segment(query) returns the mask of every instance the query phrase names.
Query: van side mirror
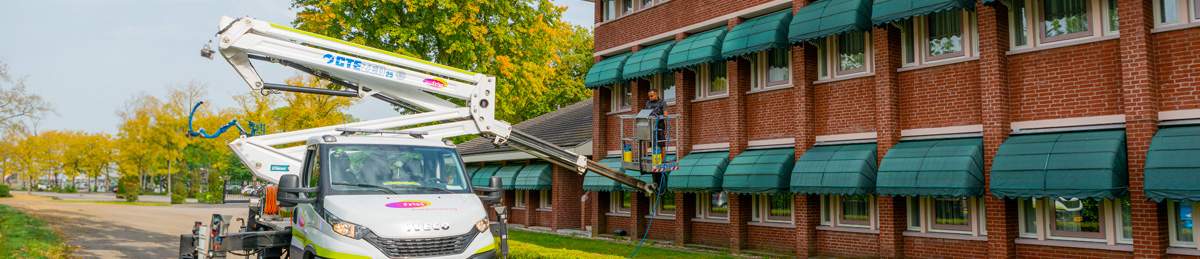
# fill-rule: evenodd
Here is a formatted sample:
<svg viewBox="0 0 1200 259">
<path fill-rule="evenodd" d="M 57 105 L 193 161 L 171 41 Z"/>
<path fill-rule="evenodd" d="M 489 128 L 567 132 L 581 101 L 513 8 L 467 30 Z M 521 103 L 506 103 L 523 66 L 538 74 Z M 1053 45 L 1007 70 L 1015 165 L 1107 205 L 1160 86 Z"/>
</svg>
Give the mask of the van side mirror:
<svg viewBox="0 0 1200 259">
<path fill-rule="evenodd" d="M 490 181 L 490 187 L 476 187 L 475 190 L 482 193 L 478 195 L 485 204 L 495 204 L 501 202 L 501 195 L 503 192 L 501 177 L 493 176 L 489 179 Z"/>
<path fill-rule="evenodd" d="M 308 198 L 299 198 L 299 193 L 315 193 L 317 188 L 300 188 L 299 185 L 300 180 L 298 175 L 291 174 L 285 174 L 280 177 L 279 184 L 279 190 L 276 194 L 276 199 L 281 207 L 293 207 L 301 203 L 311 203 L 316 199 Z"/>
</svg>

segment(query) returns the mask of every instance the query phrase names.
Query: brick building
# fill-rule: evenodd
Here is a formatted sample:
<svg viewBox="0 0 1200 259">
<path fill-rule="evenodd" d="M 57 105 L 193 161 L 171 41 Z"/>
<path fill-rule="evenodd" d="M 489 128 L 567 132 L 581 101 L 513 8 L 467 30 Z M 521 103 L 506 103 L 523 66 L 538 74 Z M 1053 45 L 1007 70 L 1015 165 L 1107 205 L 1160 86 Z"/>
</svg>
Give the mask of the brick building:
<svg viewBox="0 0 1200 259">
<path fill-rule="evenodd" d="M 639 111 L 650 89 L 663 92 L 680 133 L 674 151 L 681 169 L 671 174 L 662 204 L 651 209 L 652 200 L 602 178 L 553 172 L 554 217 L 561 227 L 586 229 L 599 236 L 622 231 L 640 236 L 648 225 L 651 239 L 726 248 L 736 252 L 764 251 L 805 256 L 1006 258 L 1019 257 L 1200 257 L 1200 232 L 1192 231 L 1192 216 L 1200 196 L 1200 82 L 1200 0 L 738 0 L 596 0 L 595 63 L 585 82 L 592 89 L 590 153 L 594 160 L 616 165 L 621 149 L 619 116 Z M 557 212 L 562 201 L 580 205 Z"/>
</svg>

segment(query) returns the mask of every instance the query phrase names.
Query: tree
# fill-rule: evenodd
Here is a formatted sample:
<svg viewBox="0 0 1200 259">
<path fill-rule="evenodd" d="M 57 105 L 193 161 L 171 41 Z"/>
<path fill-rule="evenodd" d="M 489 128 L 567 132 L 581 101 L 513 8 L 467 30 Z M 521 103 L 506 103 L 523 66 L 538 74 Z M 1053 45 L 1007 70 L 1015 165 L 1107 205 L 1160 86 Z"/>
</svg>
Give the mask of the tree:
<svg viewBox="0 0 1200 259">
<path fill-rule="evenodd" d="M 38 95 L 27 92 L 27 77 L 16 77 L 10 73 L 7 64 L 0 62 L 0 130 L 6 135 L 7 143 L 16 149 L 16 139 L 24 138 L 26 134 L 36 131 L 29 128 L 35 128 L 37 121 L 47 114 L 52 112 L 52 106 Z M 7 181 L 10 175 L 21 175 L 18 166 L 28 164 L 26 159 L 16 150 L 0 152 L 4 157 L 0 159 L 4 161 L 4 171 L 0 173 L 0 180 Z M 30 172 L 25 172 L 26 176 Z"/>
<path fill-rule="evenodd" d="M 293 24 L 301 29 L 373 47 L 416 57 L 497 77 L 497 118 L 514 122 L 525 120 L 586 98 L 589 94 L 582 83 L 587 70 L 591 64 L 592 36 L 588 30 L 569 24 L 561 19 L 565 9 L 545 0 L 485 1 L 408 0 L 386 1 L 345 1 L 293 0 L 292 5 L 298 12 Z"/>
</svg>

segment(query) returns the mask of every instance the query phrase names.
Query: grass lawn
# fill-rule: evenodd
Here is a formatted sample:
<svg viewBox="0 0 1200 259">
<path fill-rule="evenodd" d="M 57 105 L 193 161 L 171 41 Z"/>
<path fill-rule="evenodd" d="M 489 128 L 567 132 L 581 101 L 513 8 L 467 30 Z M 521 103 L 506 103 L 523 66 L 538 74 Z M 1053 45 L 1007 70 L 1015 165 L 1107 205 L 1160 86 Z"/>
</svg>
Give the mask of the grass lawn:
<svg viewBox="0 0 1200 259">
<path fill-rule="evenodd" d="M 69 248 L 64 242 L 45 222 L 27 215 L 11 207 L 0 205 L 0 258 L 67 258 L 69 254 Z"/>
<path fill-rule="evenodd" d="M 626 242 L 618 242 L 557 235 L 517 230 L 510 230 L 509 234 L 511 254 L 518 258 L 539 258 L 535 257 L 521 257 L 515 256 L 519 254 L 518 248 L 524 245 L 531 245 L 542 248 L 565 250 L 572 250 L 583 253 L 578 256 L 568 256 L 572 257 L 583 257 L 587 254 L 609 255 L 623 258 L 629 256 L 636 245 Z M 642 247 L 639 251 L 637 258 L 684 258 L 693 259 L 716 258 L 736 258 L 727 254 L 701 253 L 647 246 Z M 548 256 L 542 258 L 550 258 L 559 256 Z"/>
</svg>

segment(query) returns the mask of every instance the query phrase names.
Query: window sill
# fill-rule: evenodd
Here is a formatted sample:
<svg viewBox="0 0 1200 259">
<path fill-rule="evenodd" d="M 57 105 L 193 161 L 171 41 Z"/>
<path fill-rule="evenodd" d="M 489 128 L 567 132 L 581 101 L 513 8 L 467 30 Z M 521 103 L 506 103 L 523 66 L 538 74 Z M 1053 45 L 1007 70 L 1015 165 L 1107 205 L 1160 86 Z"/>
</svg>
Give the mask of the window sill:
<svg viewBox="0 0 1200 259">
<path fill-rule="evenodd" d="M 552 208 L 539 208 L 537 209 L 536 210 L 536 211 L 543 212 L 551 212 L 553 211 Z"/>
<path fill-rule="evenodd" d="M 1101 241 L 1094 242 L 1080 241 L 1054 240 L 1041 240 L 1025 238 L 1019 238 L 1014 241 L 1017 244 L 1049 246 L 1090 249 L 1131 252 L 1133 251 L 1133 246 L 1126 244 L 1109 245 Z"/>
<path fill-rule="evenodd" d="M 624 217 L 630 217 L 630 213 L 611 212 L 609 212 L 604 214 L 607 216 Z"/>
<path fill-rule="evenodd" d="M 625 110 L 612 111 L 605 114 L 607 115 L 617 115 L 630 112 L 633 110 L 631 109 L 623 109 Z"/>
<path fill-rule="evenodd" d="M 969 57 L 963 57 L 949 58 L 936 61 L 932 62 L 927 62 L 924 64 L 907 66 L 903 66 L 896 71 L 901 72 L 916 70 L 941 66 L 966 62 L 975 61 L 980 58 L 977 56 L 971 56 Z"/>
<path fill-rule="evenodd" d="M 813 84 L 822 84 L 841 81 L 856 79 L 875 76 L 873 72 L 865 72 L 867 73 L 862 73 L 845 76 L 818 80 L 813 82 Z"/>
<path fill-rule="evenodd" d="M 746 92 L 746 94 L 753 94 L 758 93 L 769 92 L 778 90 L 789 89 L 793 87 L 793 85 L 789 83 L 787 84 L 779 85 L 775 86 L 771 86 L 764 88 L 756 89 Z"/>
<path fill-rule="evenodd" d="M 973 236 L 969 234 L 940 233 L 927 232 L 925 233 L 910 230 L 903 232 L 904 236 L 920 237 L 925 238 L 948 239 L 956 240 L 979 241 L 987 241 L 987 236 Z"/>
<path fill-rule="evenodd" d="M 513 210 L 526 210 L 526 207 L 512 207 Z"/>
<path fill-rule="evenodd" d="M 1200 256 L 1200 249 L 1192 248 L 1174 247 L 1170 247 L 1166 250 L 1167 254 L 1182 255 L 1196 256 Z"/>
<path fill-rule="evenodd" d="M 840 226 L 836 227 L 832 226 L 817 226 L 816 229 L 826 231 L 845 232 L 854 233 L 875 234 L 879 234 L 879 230 L 872 229 L 865 227 L 854 227 Z"/>
<path fill-rule="evenodd" d="M 690 102 L 693 102 L 694 103 L 707 101 L 720 99 L 727 98 L 728 96 L 728 94 L 724 94 L 726 95 L 715 96 L 698 99 L 695 99 Z"/>
<path fill-rule="evenodd" d="M 791 223 L 779 222 L 749 222 L 746 224 L 750 225 L 755 226 L 775 228 L 779 228 L 794 229 L 795 225 Z"/>
<path fill-rule="evenodd" d="M 648 219 L 661 220 L 675 220 L 675 219 L 674 215 L 648 215 L 644 217 Z"/>
<path fill-rule="evenodd" d="M 1035 52 L 1052 49 L 1067 47 L 1104 41 L 1118 39 L 1120 35 L 1106 35 L 1102 36 L 1094 36 L 1088 37 L 1043 44 L 1036 47 L 1029 47 L 1011 50 L 1006 53 L 1008 55 L 1012 55 Z"/>
<path fill-rule="evenodd" d="M 724 219 L 704 218 L 693 218 L 692 221 L 695 222 L 710 223 L 727 224 L 729 223 L 728 219 Z"/>
<path fill-rule="evenodd" d="M 1200 22 L 1187 22 L 1189 23 L 1184 23 L 1165 25 L 1158 25 L 1150 31 L 1152 33 L 1156 33 L 1172 31 L 1200 27 Z"/>
</svg>

